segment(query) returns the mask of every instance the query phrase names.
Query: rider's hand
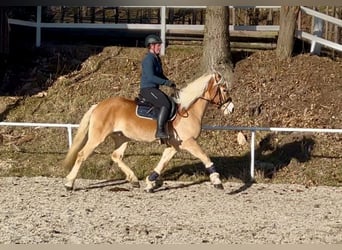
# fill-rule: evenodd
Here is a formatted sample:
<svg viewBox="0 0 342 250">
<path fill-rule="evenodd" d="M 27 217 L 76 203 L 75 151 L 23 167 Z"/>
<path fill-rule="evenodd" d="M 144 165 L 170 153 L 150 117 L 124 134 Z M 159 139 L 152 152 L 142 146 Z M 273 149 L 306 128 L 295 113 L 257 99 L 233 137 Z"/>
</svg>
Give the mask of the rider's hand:
<svg viewBox="0 0 342 250">
<path fill-rule="evenodd" d="M 173 81 L 169 80 L 167 80 L 165 84 L 165 85 L 169 87 L 174 88 L 176 87 L 176 85 Z"/>
</svg>

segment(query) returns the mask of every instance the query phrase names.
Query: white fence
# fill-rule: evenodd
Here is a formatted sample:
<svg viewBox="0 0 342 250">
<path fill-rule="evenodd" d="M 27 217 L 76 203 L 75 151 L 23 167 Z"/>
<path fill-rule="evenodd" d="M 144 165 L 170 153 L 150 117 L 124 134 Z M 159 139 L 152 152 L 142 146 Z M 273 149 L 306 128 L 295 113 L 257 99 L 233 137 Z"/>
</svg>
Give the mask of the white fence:
<svg viewBox="0 0 342 250">
<path fill-rule="evenodd" d="M 60 128 L 67 128 L 68 137 L 68 141 L 69 147 L 71 146 L 72 142 L 72 129 L 74 128 L 78 128 L 79 125 L 75 124 L 67 124 L 49 123 L 38 123 L 12 122 L 0 122 L 0 126 L 6 126 L 25 127 L 41 127 Z"/>
<path fill-rule="evenodd" d="M 108 23 L 45 23 L 41 21 L 42 17 L 42 6 L 37 6 L 37 17 L 36 22 L 12 19 L 8 19 L 10 24 L 32 27 L 36 28 L 36 46 L 40 48 L 41 42 L 41 28 L 71 28 L 94 29 L 110 29 L 143 30 L 160 31 L 162 40 L 165 41 L 167 30 L 190 31 L 197 31 L 204 32 L 204 25 L 166 24 L 166 12 L 167 8 L 206 8 L 206 6 L 127 6 L 134 8 L 138 7 L 145 8 L 150 8 L 154 7 L 160 8 L 161 22 L 160 24 L 142 24 Z M 319 36 L 322 32 L 323 26 L 322 24 L 323 20 L 334 24 L 342 28 L 342 20 L 329 16 L 306 7 L 301 6 L 301 11 L 314 17 L 315 27 L 315 34 L 311 34 L 298 29 L 295 34 L 297 38 L 311 41 L 312 44 L 310 52 L 314 52 L 319 54 L 319 46 L 322 45 L 342 52 L 342 46 L 341 44 L 324 39 Z M 270 31 L 279 31 L 279 25 L 268 25 L 246 26 L 238 26 L 233 24 L 228 28 L 232 31 L 237 30 Z M 273 9 L 280 8 L 280 6 L 230 6 L 230 8 L 271 8 Z M 161 55 L 165 54 L 164 42 L 162 48 Z"/>
<path fill-rule="evenodd" d="M 290 128 L 268 127 L 270 128 L 262 127 L 243 127 L 221 126 L 205 126 L 205 125 L 201 128 L 208 130 L 225 130 L 246 131 L 250 131 L 251 133 L 250 149 L 251 151 L 250 171 L 250 175 L 252 179 L 254 179 L 255 165 L 255 154 L 254 156 L 255 148 L 255 132 L 258 131 L 263 131 L 284 132 L 295 132 L 308 133 L 306 132 L 313 133 L 342 133 L 342 129 L 330 129 L 308 128 Z"/>
<path fill-rule="evenodd" d="M 222 126 L 207 126 L 205 125 L 201 127 L 204 130 L 222 130 L 229 131 L 227 130 L 234 131 L 250 131 L 251 133 L 250 149 L 251 153 L 250 164 L 250 175 L 251 179 L 254 179 L 255 173 L 255 154 L 254 156 L 255 148 L 255 135 L 256 131 L 262 131 L 285 132 L 295 132 L 326 133 L 342 133 L 342 129 L 330 129 L 308 128 L 282 128 L 272 127 L 268 128 L 264 127 L 244 127 Z M 65 124 L 43 123 L 31 123 L 9 122 L 0 122 L 0 126 L 10 126 L 33 127 L 40 127 L 63 128 L 67 128 L 69 148 L 72 143 L 72 128 L 78 128 L 79 124 Z"/>
<path fill-rule="evenodd" d="M 300 30 L 300 29 L 296 31 L 296 37 L 300 39 L 303 39 L 311 41 L 311 47 L 310 52 L 312 53 L 319 54 L 321 45 L 337 50 L 342 52 L 342 45 L 325 39 L 320 36 L 322 36 L 324 27 L 323 22 L 324 21 L 337 25 L 338 27 L 342 27 L 342 20 L 330 16 L 316 11 L 306 7 L 301 6 L 301 11 L 305 13 L 314 17 L 314 27 L 313 34 L 308 33 Z"/>
</svg>

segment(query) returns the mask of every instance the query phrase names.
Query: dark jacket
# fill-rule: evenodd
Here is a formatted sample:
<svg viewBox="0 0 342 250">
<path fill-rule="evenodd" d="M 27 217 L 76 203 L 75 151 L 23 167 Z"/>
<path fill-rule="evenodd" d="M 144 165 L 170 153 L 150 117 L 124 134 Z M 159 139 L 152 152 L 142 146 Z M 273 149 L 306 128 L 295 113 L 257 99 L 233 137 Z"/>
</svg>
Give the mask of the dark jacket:
<svg viewBox="0 0 342 250">
<path fill-rule="evenodd" d="M 159 85 L 164 85 L 168 79 L 164 74 L 163 72 L 161 60 L 160 60 L 159 56 L 152 54 L 154 53 L 148 52 L 144 58 L 142 62 L 142 70 L 141 83 L 140 87 L 143 88 L 159 88 Z"/>
</svg>

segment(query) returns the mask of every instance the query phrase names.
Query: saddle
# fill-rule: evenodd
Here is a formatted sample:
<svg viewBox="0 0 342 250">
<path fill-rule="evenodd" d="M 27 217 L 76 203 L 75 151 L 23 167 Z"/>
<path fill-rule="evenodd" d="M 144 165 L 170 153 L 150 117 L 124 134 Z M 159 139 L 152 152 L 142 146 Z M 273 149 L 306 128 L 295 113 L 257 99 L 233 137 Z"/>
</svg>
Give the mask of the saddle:
<svg viewBox="0 0 342 250">
<path fill-rule="evenodd" d="M 158 108 L 155 107 L 143 97 L 141 95 L 137 95 L 139 96 L 135 98 L 136 106 L 136 115 L 141 118 L 149 119 L 153 120 L 157 120 L 157 119 L 159 112 Z M 176 102 L 170 97 L 168 96 L 169 99 L 171 104 L 171 111 L 169 116 L 168 121 L 171 121 L 175 119 L 177 111 L 178 106 Z"/>
</svg>

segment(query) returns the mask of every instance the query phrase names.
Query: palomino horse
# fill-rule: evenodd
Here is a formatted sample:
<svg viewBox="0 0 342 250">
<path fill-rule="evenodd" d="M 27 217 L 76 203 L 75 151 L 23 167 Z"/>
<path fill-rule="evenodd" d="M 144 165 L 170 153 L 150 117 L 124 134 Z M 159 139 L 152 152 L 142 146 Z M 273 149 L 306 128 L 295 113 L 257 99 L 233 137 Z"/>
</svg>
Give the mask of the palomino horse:
<svg viewBox="0 0 342 250">
<path fill-rule="evenodd" d="M 111 156 L 112 160 L 117 163 L 119 167 L 126 175 L 126 179 L 135 187 L 139 187 L 139 183 L 138 179 L 134 173 L 123 161 L 124 152 L 130 140 L 151 142 L 155 141 L 156 121 L 138 117 L 135 112 L 136 108 L 136 104 L 134 100 L 130 100 L 120 97 L 112 97 L 92 106 L 85 114 L 82 119 L 72 145 L 68 152 L 63 164 L 68 170 L 73 166 L 70 172 L 66 177 L 65 187 L 68 189 L 73 189 L 75 180 L 82 164 L 91 154 L 99 144 L 103 142 L 107 136 L 111 134 L 115 141 L 115 149 Z M 224 104 L 224 113 L 227 113 L 227 107 L 231 112 L 233 104 L 227 105 L 230 100 L 227 83 L 218 71 L 213 73 L 206 73 L 180 90 L 176 101 L 178 104 L 178 111 L 175 119 L 168 123 L 168 129 L 170 136 L 165 149 L 159 162 L 152 172 L 146 179 L 146 186 L 145 191 L 151 192 L 158 187 L 159 180 L 158 178 L 164 168 L 178 150 L 186 150 L 203 162 L 209 175 L 211 183 L 218 189 L 223 189 L 222 183 L 213 163 L 200 147 L 195 140 L 200 136 L 202 119 L 208 104 L 214 104 L 221 108 Z"/>
</svg>

